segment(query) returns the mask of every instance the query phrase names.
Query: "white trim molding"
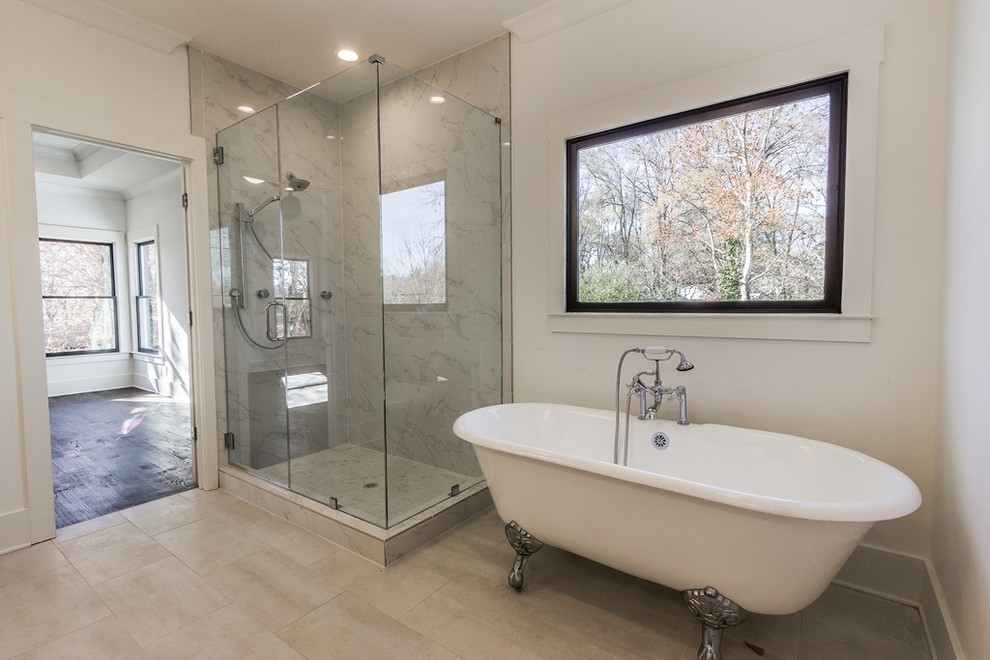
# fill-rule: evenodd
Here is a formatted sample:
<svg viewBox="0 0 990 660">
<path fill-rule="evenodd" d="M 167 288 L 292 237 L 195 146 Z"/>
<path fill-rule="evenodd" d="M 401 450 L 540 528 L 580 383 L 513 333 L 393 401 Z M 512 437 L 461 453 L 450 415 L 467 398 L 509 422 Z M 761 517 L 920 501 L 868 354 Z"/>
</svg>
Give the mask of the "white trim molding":
<svg viewBox="0 0 990 660">
<path fill-rule="evenodd" d="M 94 0 L 22 0 L 33 5 L 166 54 L 191 41 L 190 37 L 160 26 Z"/>
<path fill-rule="evenodd" d="M 524 42 L 529 42 L 587 19 L 630 1 L 631 0 L 556 0 L 502 23 L 504 27 Z"/>
</svg>

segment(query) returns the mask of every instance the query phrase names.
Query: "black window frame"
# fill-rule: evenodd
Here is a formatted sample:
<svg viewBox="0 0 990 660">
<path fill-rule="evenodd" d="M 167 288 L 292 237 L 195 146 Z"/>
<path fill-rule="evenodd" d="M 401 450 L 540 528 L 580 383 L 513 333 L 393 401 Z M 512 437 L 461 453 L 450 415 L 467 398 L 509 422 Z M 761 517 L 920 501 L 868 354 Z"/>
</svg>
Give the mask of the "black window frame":
<svg viewBox="0 0 990 660">
<path fill-rule="evenodd" d="M 570 139 L 566 140 L 566 207 L 565 312 L 714 313 L 841 313 L 842 268 L 848 97 L 848 71 L 809 81 Z M 765 108 L 826 94 L 830 97 L 828 164 L 827 168 L 824 272 L 824 294 L 822 299 L 778 301 L 762 300 L 712 301 L 585 302 L 578 301 L 579 283 L 579 219 L 578 200 L 579 152 L 581 148 L 594 146 L 686 125 Z"/>
<path fill-rule="evenodd" d="M 42 301 L 47 300 L 103 299 L 109 299 L 112 305 L 113 313 L 114 347 L 106 349 L 76 351 L 46 352 L 46 357 L 78 356 L 85 355 L 121 353 L 120 343 L 119 304 L 117 294 L 117 284 L 116 261 L 114 253 L 114 243 L 110 242 L 56 238 L 42 238 L 38 241 L 92 245 L 96 245 L 108 248 L 109 252 L 110 276 L 110 296 L 69 296 L 47 295 L 42 291 Z"/>
<path fill-rule="evenodd" d="M 142 300 L 160 300 L 160 284 L 161 280 L 160 267 L 160 256 L 156 239 L 152 238 L 135 243 L 135 260 L 137 275 L 137 292 L 135 296 L 135 324 L 137 349 L 139 353 L 151 355 L 161 355 L 161 337 L 160 308 L 159 303 L 159 316 L 157 320 L 159 346 L 155 348 L 147 348 L 142 345 L 141 304 Z M 154 245 L 156 253 L 156 263 L 159 270 L 157 283 L 155 288 L 159 292 L 152 296 L 145 293 L 146 282 L 144 276 L 142 248 L 148 245 Z"/>
</svg>

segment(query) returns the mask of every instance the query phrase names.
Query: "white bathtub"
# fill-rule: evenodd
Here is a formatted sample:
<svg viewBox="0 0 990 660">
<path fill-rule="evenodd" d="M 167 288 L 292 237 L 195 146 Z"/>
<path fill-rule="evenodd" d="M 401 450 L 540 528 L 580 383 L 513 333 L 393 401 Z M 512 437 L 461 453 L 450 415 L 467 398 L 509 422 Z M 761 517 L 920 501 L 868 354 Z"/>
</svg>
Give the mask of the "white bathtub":
<svg viewBox="0 0 990 660">
<path fill-rule="evenodd" d="M 788 614 L 805 608 L 821 595 L 874 522 L 907 515 L 920 507 L 921 495 L 909 477 L 883 462 L 838 446 L 787 435 L 712 424 L 681 426 L 666 420 L 631 420 L 628 467 L 613 464 L 615 412 L 562 405 L 525 403 L 493 406 L 463 414 L 454 424 L 454 433 L 474 446 L 499 515 L 505 522 L 514 521 L 540 541 L 680 591 L 711 586 L 751 613 Z M 670 444 L 661 451 L 650 442 L 657 431 L 666 433 Z"/>
</svg>

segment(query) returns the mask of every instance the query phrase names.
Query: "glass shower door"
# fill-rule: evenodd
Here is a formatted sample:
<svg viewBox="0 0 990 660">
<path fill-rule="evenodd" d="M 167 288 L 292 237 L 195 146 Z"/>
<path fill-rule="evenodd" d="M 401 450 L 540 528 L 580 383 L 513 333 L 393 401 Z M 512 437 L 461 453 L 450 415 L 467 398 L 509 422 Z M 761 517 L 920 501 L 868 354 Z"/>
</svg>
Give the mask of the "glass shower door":
<svg viewBox="0 0 990 660">
<path fill-rule="evenodd" d="M 217 141 L 223 155 L 218 171 L 220 222 L 218 253 L 222 301 L 226 368 L 227 422 L 228 434 L 225 439 L 229 461 L 284 486 L 290 484 L 288 426 L 285 392 L 286 356 L 285 297 L 275 284 L 282 255 L 282 203 L 286 195 L 279 171 L 277 137 L 278 109 L 274 106 L 219 132 Z"/>
</svg>

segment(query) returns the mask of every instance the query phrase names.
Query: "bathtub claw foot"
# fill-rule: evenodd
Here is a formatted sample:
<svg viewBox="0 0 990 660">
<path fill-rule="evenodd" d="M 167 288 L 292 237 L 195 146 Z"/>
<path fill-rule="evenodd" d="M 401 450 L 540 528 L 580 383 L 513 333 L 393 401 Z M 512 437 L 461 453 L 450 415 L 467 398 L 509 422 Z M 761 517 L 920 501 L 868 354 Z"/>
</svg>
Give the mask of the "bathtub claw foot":
<svg viewBox="0 0 990 660">
<path fill-rule="evenodd" d="M 529 557 L 543 547 L 543 543 L 538 540 L 519 526 L 514 520 L 505 525 L 506 537 L 510 545 L 517 553 L 511 570 L 508 576 L 508 584 L 518 591 L 522 591 L 524 579 L 523 572 Z"/>
<path fill-rule="evenodd" d="M 713 587 L 685 590 L 681 592 L 682 597 L 689 610 L 701 621 L 703 628 L 702 642 L 698 652 L 698 660 L 721 660 L 720 650 L 722 631 L 726 628 L 743 622 L 750 615 L 747 611 L 731 600 L 722 595 Z"/>
</svg>

